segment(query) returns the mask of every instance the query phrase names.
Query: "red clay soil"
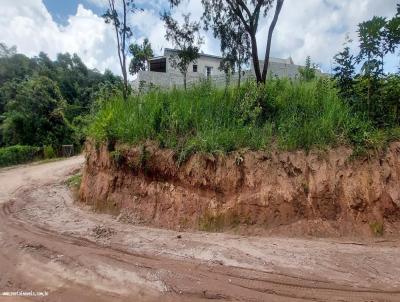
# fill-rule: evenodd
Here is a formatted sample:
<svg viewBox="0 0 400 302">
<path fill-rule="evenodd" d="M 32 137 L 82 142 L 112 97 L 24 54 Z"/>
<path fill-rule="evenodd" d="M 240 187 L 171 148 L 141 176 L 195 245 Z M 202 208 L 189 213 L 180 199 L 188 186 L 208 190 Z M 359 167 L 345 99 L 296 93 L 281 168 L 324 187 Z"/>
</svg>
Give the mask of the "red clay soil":
<svg viewBox="0 0 400 302">
<path fill-rule="evenodd" d="M 78 157 L 67 160 L 37 165 L 29 165 L 0 170 L 0 301 L 31 301 L 54 302 L 84 301 L 90 302 L 109 301 L 168 302 L 217 300 L 222 301 L 276 302 L 301 301 L 363 302 L 368 301 L 400 301 L 400 243 L 398 239 L 366 238 L 343 239 L 289 238 L 282 236 L 242 236 L 223 233 L 189 232 L 179 232 L 124 223 L 114 216 L 96 213 L 82 203 L 75 203 L 65 181 L 80 168 L 83 158 Z M 3 294 L 18 291 L 49 292 L 47 297 L 10 297 Z"/>
<path fill-rule="evenodd" d="M 132 222 L 177 230 L 188 229 L 197 229 L 209 231 L 234 230 L 245 234 L 267 234 L 297 236 L 349 236 L 398 235 L 400 215 L 400 141 L 390 145 L 385 154 L 363 159 L 352 158 L 352 150 L 344 147 L 322 152 L 254 152 L 250 151 L 234 152 L 227 155 L 213 155 L 195 154 L 179 166 L 176 161 L 176 155 L 172 150 L 162 149 L 150 142 L 142 146 L 130 147 L 122 145 L 97 147 L 89 142 L 86 147 L 86 159 L 79 199 L 89 204 L 94 204 L 99 209 L 113 212 Z"/>
</svg>

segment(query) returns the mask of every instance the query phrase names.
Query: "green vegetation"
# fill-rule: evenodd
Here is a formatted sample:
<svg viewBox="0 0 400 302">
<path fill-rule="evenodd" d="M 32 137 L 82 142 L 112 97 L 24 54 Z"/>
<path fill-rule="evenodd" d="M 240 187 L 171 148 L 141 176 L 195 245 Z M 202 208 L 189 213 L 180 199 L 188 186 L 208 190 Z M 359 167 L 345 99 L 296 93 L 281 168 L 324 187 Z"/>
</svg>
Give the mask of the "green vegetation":
<svg viewBox="0 0 400 302">
<path fill-rule="evenodd" d="M 208 81 L 186 91 L 182 90 L 163 91 L 155 90 L 143 95 L 132 96 L 126 103 L 122 98 L 117 98 L 103 105 L 96 114 L 89 129 L 89 135 L 99 142 L 116 141 L 138 145 L 146 140 L 158 141 L 162 147 L 176 149 L 179 153 L 181 161 L 194 152 L 227 152 L 243 148 L 248 148 L 254 150 L 265 149 L 273 145 L 285 150 L 306 149 L 344 144 L 353 144 L 369 148 L 378 148 L 390 139 L 398 138 L 392 129 L 380 130 L 374 127 L 371 122 L 359 117 L 351 111 L 350 106 L 339 98 L 334 81 L 324 78 L 308 82 L 271 79 L 266 86 L 259 86 L 254 82 L 248 82 L 239 89 L 231 88 L 227 90 L 214 88 Z"/>
<path fill-rule="evenodd" d="M 82 179 L 82 174 L 78 173 L 79 174 L 76 174 L 67 179 L 66 184 L 71 188 L 75 188 L 75 189 L 80 187 Z"/>
<path fill-rule="evenodd" d="M 20 164 L 32 161 L 37 158 L 40 158 L 40 154 L 41 148 L 28 146 L 15 145 L 15 146 L 0 148 L 0 167 L 11 165 Z"/>
<path fill-rule="evenodd" d="M 59 54 L 54 62 L 44 53 L 40 53 L 37 57 L 29 58 L 24 55 L 16 53 L 16 48 L 9 48 L 0 42 L 1 49 L 0 58 L 0 148 L 20 144 L 41 147 L 45 145 L 51 145 L 56 151 L 63 144 L 74 144 L 77 151 L 85 139 L 83 130 L 86 126 L 88 118 L 96 100 L 100 97 L 104 99 L 117 93 L 115 87 L 119 89 L 121 84 L 120 79 L 108 71 L 102 74 L 94 70 L 88 69 L 77 55 Z"/>
<path fill-rule="evenodd" d="M 44 146 L 43 149 L 43 155 L 45 159 L 51 159 L 56 157 L 56 154 L 52 146 L 50 145 L 48 146 Z"/>
</svg>

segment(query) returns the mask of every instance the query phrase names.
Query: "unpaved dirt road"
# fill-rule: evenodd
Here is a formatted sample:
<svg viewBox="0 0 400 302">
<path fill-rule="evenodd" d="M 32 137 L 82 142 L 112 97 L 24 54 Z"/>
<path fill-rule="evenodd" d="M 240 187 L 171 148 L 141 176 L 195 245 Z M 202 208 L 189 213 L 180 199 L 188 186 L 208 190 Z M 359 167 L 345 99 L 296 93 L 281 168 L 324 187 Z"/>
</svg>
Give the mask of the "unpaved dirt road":
<svg viewBox="0 0 400 302">
<path fill-rule="evenodd" d="M 83 157 L 77 157 L 52 163 L 30 165 L 0 170 L 0 292 L 27 291 L 48 291 L 48 297 L 12 297 L 0 296 L 0 302 L 7 301 L 205 301 L 209 299 L 228 301 L 400 301 L 400 245 L 398 240 L 373 240 L 362 242 L 352 240 L 300 239 L 269 237 L 245 237 L 228 234 L 211 234 L 199 232 L 183 233 L 138 226 L 121 222 L 112 216 L 93 213 L 87 208 L 74 204 L 71 193 L 64 183 L 68 176 L 77 171 L 83 163 Z"/>
</svg>

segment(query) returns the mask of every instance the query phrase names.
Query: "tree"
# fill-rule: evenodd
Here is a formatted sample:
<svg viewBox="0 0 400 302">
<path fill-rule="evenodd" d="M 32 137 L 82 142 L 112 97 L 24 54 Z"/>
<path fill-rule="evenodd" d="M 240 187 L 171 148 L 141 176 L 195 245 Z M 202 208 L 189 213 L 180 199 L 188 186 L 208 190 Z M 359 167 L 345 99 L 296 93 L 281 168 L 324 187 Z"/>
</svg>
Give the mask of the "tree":
<svg viewBox="0 0 400 302">
<path fill-rule="evenodd" d="M 2 127 L 3 138 L 6 145 L 22 144 L 35 146 L 50 145 L 60 146 L 63 143 L 71 143 L 68 139 L 72 131 L 65 120 L 63 112 L 65 107 L 65 103 L 63 99 L 56 83 L 47 77 L 39 76 L 35 76 L 26 81 L 20 82 L 15 86 L 10 88 L 14 90 L 9 95 L 10 99 L 7 102 L 6 107 L 5 118 Z"/>
<path fill-rule="evenodd" d="M 309 56 L 306 57 L 305 67 L 300 67 L 299 70 L 300 76 L 302 80 L 306 81 L 310 81 L 314 79 L 316 74 L 316 65 L 311 62 L 311 57 Z"/>
<path fill-rule="evenodd" d="M 202 2 L 204 9 L 203 19 L 209 23 L 213 23 L 216 27 L 223 25 L 229 26 L 233 21 L 238 22 L 242 25 L 250 40 L 251 48 L 251 52 L 256 79 L 258 83 L 265 83 L 267 76 L 272 37 L 275 28 L 282 8 L 285 0 L 202 0 Z M 261 70 L 259 61 L 258 50 L 258 46 L 256 36 L 261 15 L 266 17 L 274 5 L 275 3 L 275 12 L 271 23 L 269 27 L 263 69 Z M 182 0 L 170 0 L 171 4 L 175 5 L 179 4 Z"/>
<path fill-rule="evenodd" d="M 397 4 L 397 14 L 391 19 L 387 21 L 386 27 L 384 31 L 385 48 L 386 52 L 390 53 L 394 53 L 397 47 L 399 46 L 400 42 L 400 4 Z"/>
<path fill-rule="evenodd" d="M 84 137 L 83 127 L 89 120 L 87 116 L 94 106 L 95 101 L 99 98 L 104 98 L 105 87 L 112 87 L 114 96 L 116 86 L 120 92 L 122 80 L 108 71 L 103 74 L 95 70 L 87 68 L 77 54 L 58 54 L 56 60 L 52 60 L 42 51 L 37 57 L 29 58 L 19 53 L 11 54 L 0 57 L 0 145 L 21 144 L 29 144 L 44 145 L 50 142 L 55 145 L 64 142 L 79 144 L 83 143 Z M 57 109 L 49 111 L 52 107 Z M 2 136 L 3 132 L 5 136 L 3 140 Z"/>
<path fill-rule="evenodd" d="M 114 0 L 108 0 L 108 10 L 102 15 L 106 23 L 110 23 L 114 26 L 117 43 L 117 49 L 120 66 L 123 77 L 123 96 L 126 101 L 128 94 L 128 86 L 127 67 L 126 63 L 127 49 L 126 50 L 128 41 L 132 36 L 132 32 L 130 26 L 128 26 L 127 15 L 129 11 L 135 13 L 138 9 L 133 0 L 122 0 L 120 1 L 122 13 L 118 13 L 117 7 Z"/>
<path fill-rule="evenodd" d="M 223 58 L 220 69 L 224 71 L 227 76 L 231 72 L 238 71 L 238 87 L 240 87 L 242 67 L 245 64 L 247 64 L 250 58 L 250 39 L 242 24 L 236 20 L 231 20 L 231 22 L 225 23 L 210 23 L 205 17 L 204 19 L 206 30 L 211 26 L 213 30 L 214 37 L 220 39 L 220 45 Z"/>
<path fill-rule="evenodd" d="M 337 81 L 337 85 L 340 91 L 340 93 L 344 98 L 349 99 L 353 94 L 353 90 L 355 70 L 355 57 L 351 54 L 349 45 L 352 41 L 346 36 L 346 41 L 344 45 L 345 46 L 344 50 L 340 52 L 334 56 L 335 66 L 333 70 L 334 72 L 334 77 Z"/>
<path fill-rule="evenodd" d="M 378 76 L 383 74 L 383 60 L 384 56 L 387 52 L 384 41 L 384 32 L 386 24 L 386 18 L 374 16 L 371 20 L 363 22 L 358 25 L 358 34 L 360 42 L 360 52 L 357 58 L 358 62 L 363 62 L 361 61 L 366 60 L 363 64 L 362 69 L 367 76 L 368 77 L 373 76 Z"/>
<path fill-rule="evenodd" d="M 384 74 L 384 56 L 387 51 L 385 45 L 384 33 L 386 24 L 386 18 L 374 16 L 371 20 L 363 22 L 358 25 L 358 31 L 360 52 L 357 57 L 357 63 L 363 62 L 361 70 L 363 71 L 367 84 L 367 111 L 370 116 L 371 110 L 371 95 L 373 91 L 378 91 L 378 78 Z"/>
<path fill-rule="evenodd" d="M 136 43 L 129 46 L 129 51 L 132 56 L 132 57 L 129 68 L 129 72 L 133 75 L 137 73 L 141 70 L 148 70 L 149 68 L 149 59 L 153 57 L 153 51 L 151 47 L 151 44 L 147 38 L 143 41 L 142 45 L 140 45 Z"/>
<path fill-rule="evenodd" d="M 17 50 L 16 46 L 13 46 L 9 48 L 5 43 L 1 42 L 0 43 L 0 58 L 3 57 L 10 57 L 16 54 Z"/>
<path fill-rule="evenodd" d="M 187 73 L 190 63 L 195 62 L 199 57 L 199 47 L 203 42 L 203 41 L 199 33 L 200 27 L 200 22 L 190 22 L 190 14 L 184 15 L 184 22 L 182 26 L 179 25 L 177 21 L 172 18 L 170 14 L 165 12 L 162 16 L 162 20 L 165 22 L 166 30 L 166 39 L 174 44 L 174 46 L 178 48 L 177 54 L 170 57 L 172 67 L 178 69 L 184 77 L 184 88 L 187 89 Z"/>
</svg>

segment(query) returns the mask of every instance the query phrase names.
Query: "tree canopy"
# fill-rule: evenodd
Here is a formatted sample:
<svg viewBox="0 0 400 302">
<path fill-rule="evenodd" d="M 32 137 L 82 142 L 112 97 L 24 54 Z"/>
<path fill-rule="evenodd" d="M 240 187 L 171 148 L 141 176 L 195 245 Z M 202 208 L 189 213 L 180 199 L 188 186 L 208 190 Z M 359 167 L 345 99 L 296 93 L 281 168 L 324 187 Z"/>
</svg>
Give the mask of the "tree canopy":
<svg viewBox="0 0 400 302">
<path fill-rule="evenodd" d="M 15 47 L 8 48 L 3 43 L 1 49 L 7 49 L 1 52 L 0 59 L 0 146 L 20 144 L 39 146 L 49 144 L 57 147 L 61 144 L 79 144 L 83 142 L 84 138 L 82 131 L 85 121 L 84 117 L 90 113 L 94 101 L 100 97 L 104 86 L 110 87 L 121 87 L 121 79 L 108 71 L 103 74 L 95 70 L 89 69 L 76 54 L 58 54 L 56 60 L 52 60 L 43 52 L 36 57 L 30 58 L 22 54 L 17 53 Z"/>
<path fill-rule="evenodd" d="M 166 34 L 165 36 L 167 40 L 172 42 L 177 49 L 177 54 L 170 57 L 172 66 L 180 71 L 184 78 L 184 84 L 185 90 L 187 85 L 187 73 L 190 63 L 195 62 L 199 57 L 199 47 L 203 42 L 203 40 L 199 33 L 200 29 L 200 23 L 198 22 L 190 21 L 190 14 L 183 15 L 184 21 L 183 25 L 179 25 L 178 21 L 174 20 L 170 14 L 165 12 L 162 16 L 166 27 Z"/>
<path fill-rule="evenodd" d="M 153 57 L 154 56 L 151 44 L 147 38 L 146 37 L 141 45 L 136 43 L 130 45 L 129 47 L 129 51 L 132 57 L 129 68 L 129 72 L 133 75 L 136 74 L 141 70 L 148 70 L 149 68 L 148 63 L 149 59 Z"/>
</svg>

